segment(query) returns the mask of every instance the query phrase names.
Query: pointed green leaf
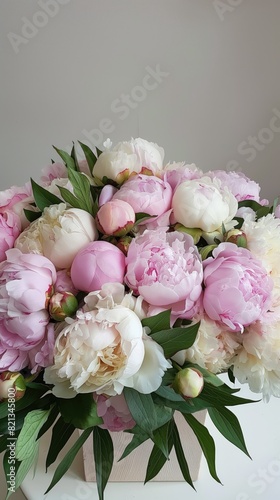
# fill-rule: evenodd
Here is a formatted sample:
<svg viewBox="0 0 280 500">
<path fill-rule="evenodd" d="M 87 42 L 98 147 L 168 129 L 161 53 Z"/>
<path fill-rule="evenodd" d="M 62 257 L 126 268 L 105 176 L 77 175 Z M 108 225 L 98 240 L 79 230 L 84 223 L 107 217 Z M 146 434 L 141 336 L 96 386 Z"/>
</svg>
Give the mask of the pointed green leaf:
<svg viewBox="0 0 280 500">
<path fill-rule="evenodd" d="M 51 205 L 63 203 L 61 199 L 54 195 L 38 184 L 31 178 L 31 182 L 34 199 L 38 208 L 42 211 L 47 207 L 51 206 Z"/>
<path fill-rule="evenodd" d="M 63 448 L 66 444 L 76 428 L 71 424 L 66 424 L 61 416 L 53 427 L 52 432 L 52 436 L 47 456 L 46 461 L 46 469 L 53 463 L 54 463 L 59 453 Z"/>
<path fill-rule="evenodd" d="M 78 452 L 85 442 L 91 433 L 93 429 L 89 428 L 82 433 L 74 444 L 64 457 L 56 469 L 54 475 L 50 484 L 48 488 L 45 493 L 46 495 L 64 475 L 70 467 Z"/>
<path fill-rule="evenodd" d="M 104 151 L 102 151 L 98 148 L 97 147 L 95 148 L 96 150 L 98 158 L 102 153 Z"/>
<path fill-rule="evenodd" d="M 90 213 L 92 213 L 92 204 L 90 187 L 90 183 L 88 177 L 82 173 L 71 170 L 68 171 L 68 176 L 71 183 L 73 187 L 74 194 L 79 201 L 81 208 Z"/>
<path fill-rule="evenodd" d="M 185 481 L 195 490 L 192 479 L 190 474 L 188 465 L 181 442 L 180 437 L 177 426 L 176 425 L 174 421 L 173 432 L 173 434 L 174 446 L 177 459 L 183 476 Z"/>
<path fill-rule="evenodd" d="M 156 414 L 155 405 L 152 398 L 151 394 L 142 394 L 132 389 L 124 387 L 124 395 L 131 414 L 136 423 L 150 436 L 153 429 L 153 425 L 156 420 Z"/>
<path fill-rule="evenodd" d="M 217 244 L 212 244 L 201 248 L 199 251 L 202 260 L 205 260 L 210 254 L 217 246 Z"/>
<path fill-rule="evenodd" d="M 37 441 L 34 445 L 33 449 L 32 450 L 32 455 L 20 462 L 18 468 L 16 475 L 16 489 L 18 489 L 22 483 L 26 476 L 29 471 L 38 458 L 39 448 L 39 441 Z"/>
<path fill-rule="evenodd" d="M 49 429 L 53 424 L 58 416 L 59 410 L 57 405 L 54 405 L 52 408 L 47 420 L 40 430 L 37 439 L 40 439 Z"/>
<path fill-rule="evenodd" d="M 157 332 L 150 335 L 158 344 L 162 346 L 166 358 L 170 358 L 172 356 L 177 352 L 184 349 L 187 349 L 192 346 L 195 340 L 200 324 L 199 322 L 188 327 L 184 327 L 174 328 Z"/>
<path fill-rule="evenodd" d="M 193 237 L 194 243 L 195 244 L 197 244 L 199 241 L 203 232 L 202 229 L 198 228 L 189 228 L 184 226 L 184 225 L 177 223 L 174 228 L 175 230 L 188 234 Z"/>
<path fill-rule="evenodd" d="M 211 475 L 217 482 L 221 482 L 217 475 L 216 471 L 215 454 L 215 443 L 207 428 L 196 419 L 193 415 L 187 414 L 183 414 L 185 419 L 195 434 L 198 440 L 208 465 L 209 471 Z"/>
<path fill-rule="evenodd" d="M 153 432 L 153 437 L 152 439 L 154 443 L 161 451 L 168 460 L 169 454 L 169 427 L 170 421 L 167 422 L 167 423 L 157 429 Z"/>
<path fill-rule="evenodd" d="M 202 400 L 211 404 L 211 406 L 217 407 L 226 406 L 234 406 L 243 404 L 247 404 L 257 402 L 249 399 L 243 398 L 236 396 L 227 390 L 227 386 L 225 384 L 219 387 L 215 387 L 205 382 L 204 387 L 199 397 Z M 235 393 L 239 390 L 234 390 Z"/>
<path fill-rule="evenodd" d="M 87 145 L 82 143 L 83 142 L 78 141 L 83 151 L 91 173 L 92 175 L 94 167 L 97 160 L 97 158 L 93 152 Z"/>
<path fill-rule="evenodd" d="M 79 164 L 76 153 L 74 141 L 73 144 L 71 151 L 71 158 L 73 159 L 75 166 L 75 170 L 80 171 Z"/>
<path fill-rule="evenodd" d="M 74 399 L 63 399 L 58 398 L 58 403 L 62 417 L 66 423 L 71 423 L 75 427 L 80 429 L 84 429 L 98 425 L 102 424 L 103 420 L 97 414 L 97 405 L 93 398 L 91 393 L 85 394 L 80 393 Z"/>
<path fill-rule="evenodd" d="M 76 170 L 76 167 L 74 159 L 65 151 L 53 146 L 53 147 L 64 162 L 67 168 L 71 170 Z"/>
<path fill-rule="evenodd" d="M 161 312 L 157 315 L 142 319 L 142 323 L 143 327 L 147 327 L 152 331 L 149 333 L 155 333 L 159 331 L 164 330 L 170 329 L 170 318 L 171 310 L 168 310 Z"/>
<path fill-rule="evenodd" d="M 38 219 L 42 214 L 42 212 L 40 211 L 34 211 L 26 209 L 23 209 L 26 219 L 30 222 L 32 222 Z"/>
<path fill-rule="evenodd" d="M 137 426 L 139 430 L 140 431 L 134 434 L 133 435 L 132 439 L 130 442 L 126 447 L 122 455 L 119 460 L 119 461 L 123 459 L 127 456 L 149 438 L 149 435 L 143 432 L 143 430 Z M 133 432 L 135 428 L 134 428 L 130 431 Z"/>
<path fill-rule="evenodd" d="M 146 483 L 154 478 L 160 471 L 168 459 L 162 452 L 158 447 L 157 445 L 154 445 L 151 453 L 149 459 L 147 467 L 145 480 L 144 482 Z M 168 454 L 169 456 L 173 446 L 172 432 L 171 432 L 173 420 L 170 423 L 170 428 L 168 448 L 169 453 Z"/>
<path fill-rule="evenodd" d="M 93 432 L 93 446 L 95 466 L 97 487 L 99 496 L 99 500 L 104 500 L 104 491 L 111 473 L 114 457 L 114 452 L 112 439 L 109 432 L 105 429 L 98 427 L 94 427 Z"/>
<path fill-rule="evenodd" d="M 64 201 L 72 207 L 75 208 L 81 208 L 81 204 L 79 200 L 67 189 L 62 186 L 57 186 L 59 190 Z"/>
<path fill-rule="evenodd" d="M 140 223 L 145 221 L 146 220 L 151 219 L 157 217 L 157 215 L 151 215 L 144 212 L 139 212 L 135 214 L 135 224 L 133 225 L 137 226 Z"/>
<path fill-rule="evenodd" d="M 27 414 L 24 420 L 23 426 L 19 434 L 16 445 L 16 456 L 17 460 L 25 460 L 32 455 L 36 440 L 39 432 L 41 428 L 47 420 L 51 410 L 50 409 L 46 410 L 33 410 Z"/>
<path fill-rule="evenodd" d="M 216 427 L 225 438 L 241 450 L 250 458 L 251 458 L 248 452 L 241 427 L 237 418 L 231 411 L 224 407 L 217 408 L 209 408 L 208 411 L 210 417 Z"/>
</svg>

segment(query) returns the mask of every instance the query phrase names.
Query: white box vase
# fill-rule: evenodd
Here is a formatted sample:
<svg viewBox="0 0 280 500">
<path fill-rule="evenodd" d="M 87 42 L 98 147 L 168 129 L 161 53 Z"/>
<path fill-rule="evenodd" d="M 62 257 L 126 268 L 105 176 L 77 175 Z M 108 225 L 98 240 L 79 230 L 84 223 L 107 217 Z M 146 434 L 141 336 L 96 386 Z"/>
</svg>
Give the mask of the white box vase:
<svg viewBox="0 0 280 500">
<path fill-rule="evenodd" d="M 114 446 L 114 463 L 109 482 L 144 482 L 148 460 L 152 450 L 153 444 L 151 440 L 146 441 L 125 458 L 118 462 L 125 448 L 132 438 L 130 434 L 123 432 L 112 432 L 111 435 Z M 201 449 L 193 432 L 181 414 L 176 411 L 175 418 L 184 451 L 189 467 L 191 477 L 194 482 L 198 477 L 202 453 Z M 169 459 L 165 464 L 159 473 L 153 480 L 161 482 L 168 481 L 184 481 L 178 462 L 173 448 Z M 85 480 L 89 482 L 96 482 L 93 454 L 93 445 L 92 436 L 90 436 L 83 446 L 83 450 L 84 470 Z M 194 414 L 198 421 L 204 424 L 206 417 L 207 411 L 203 410 Z"/>
</svg>

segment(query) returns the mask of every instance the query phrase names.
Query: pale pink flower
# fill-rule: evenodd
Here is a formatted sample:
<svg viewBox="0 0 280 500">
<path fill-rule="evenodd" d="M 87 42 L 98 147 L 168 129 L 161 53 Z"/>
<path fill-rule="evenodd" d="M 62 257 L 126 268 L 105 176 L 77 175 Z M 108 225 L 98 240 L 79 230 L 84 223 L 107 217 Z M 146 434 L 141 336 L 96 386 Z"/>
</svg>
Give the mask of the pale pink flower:
<svg viewBox="0 0 280 500">
<path fill-rule="evenodd" d="M 260 261 L 255 258 L 249 250 L 239 247 L 232 243 L 221 243 L 218 247 L 213 250 L 213 257 L 207 258 L 204 262 L 204 280 L 205 288 L 203 298 L 203 305 L 207 314 L 211 319 L 221 322 L 233 331 L 243 331 L 246 326 L 261 318 L 263 314 L 267 312 L 271 303 L 273 283 Z"/>
<path fill-rule="evenodd" d="M 132 417 L 123 394 L 118 395 L 110 397 L 107 397 L 103 395 L 93 395 L 97 403 L 97 410 L 98 416 L 103 419 L 103 423 L 99 426 L 112 432 L 118 432 L 133 428 L 135 426 L 135 422 Z"/>
</svg>

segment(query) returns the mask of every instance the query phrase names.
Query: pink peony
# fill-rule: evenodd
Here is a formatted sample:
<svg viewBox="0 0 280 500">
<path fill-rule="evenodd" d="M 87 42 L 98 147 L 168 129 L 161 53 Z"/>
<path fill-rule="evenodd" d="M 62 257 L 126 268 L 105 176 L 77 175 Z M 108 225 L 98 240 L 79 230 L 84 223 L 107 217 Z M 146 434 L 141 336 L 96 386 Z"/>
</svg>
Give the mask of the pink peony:
<svg viewBox="0 0 280 500">
<path fill-rule="evenodd" d="M 6 210 L 10 209 L 27 198 L 31 197 L 32 193 L 32 190 L 30 182 L 21 187 L 13 186 L 6 190 L 0 192 L 0 213 L 4 213 Z"/>
<path fill-rule="evenodd" d="M 164 168 L 162 172 L 164 174 L 164 178 L 171 186 L 174 193 L 179 184 L 187 180 L 198 179 L 204 175 L 202 171 L 198 169 L 194 163 L 190 164 L 185 164 L 184 162 L 178 163 L 174 162 L 172 163 L 168 163 Z"/>
<path fill-rule="evenodd" d="M 62 270 L 57 271 L 57 277 L 54 286 L 54 291 L 57 292 L 69 292 L 73 294 L 73 295 L 77 295 L 78 291 L 74 286 L 72 281 L 71 278 L 70 270 L 66 269 L 62 269 Z"/>
<path fill-rule="evenodd" d="M 78 252 L 72 263 L 71 272 L 71 278 L 74 285 L 77 289 L 88 292 L 100 290 L 105 283 L 114 282 L 122 283 L 123 281 L 125 269 L 125 257 L 122 251 L 111 243 L 104 241 L 96 241 L 91 243 L 85 248 Z"/>
<path fill-rule="evenodd" d="M 62 163 L 56 162 L 52 164 L 47 166 L 42 169 L 42 174 L 40 178 L 40 184 L 45 187 L 49 186 L 53 183 L 51 182 L 56 179 L 67 178 L 67 169 L 65 165 Z"/>
<path fill-rule="evenodd" d="M 250 200 L 254 200 L 260 203 L 260 186 L 254 181 L 250 179 L 241 172 L 231 171 L 227 172 L 223 170 L 214 170 L 203 175 L 208 176 L 211 178 L 217 178 L 221 181 L 222 185 L 227 187 L 237 199 L 237 201 Z"/>
<path fill-rule="evenodd" d="M 118 396 L 107 397 L 103 395 L 98 395 L 94 394 L 94 398 L 97 403 L 97 410 L 98 416 L 103 419 L 103 424 L 99 426 L 112 432 L 118 432 L 133 428 L 135 426 L 135 422 L 132 417 L 123 394 L 117 395 Z"/>
<path fill-rule="evenodd" d="M 45 368 L 53 364 L 55 338 L 54 323 L 49 323 L 45 329 L 45 333 L 42 339 L 39 344 L 28 352 L 29 362 L 29 368 L 31 368 L 31 373 L 35 373 L 41 368 Z"/>
<path fill-rule="evenodd" d="M 56 272 L 54 266 L 49 259 L 43 256 L 34 254 L 23 254 L 17 249 L 11 249 L 6 252 L 7 260 L 0 264 L 0 311 L 4 316 L 1 317 L 15 317 L 19 314 L 29 314 L 44 309 L 50 292 L 56 279 Z"/>
<path fill-rule="evenodd" d="M 194 310 L 198 306 L 202 288 L 203 273 L 201 260 L 197 249 L 194 245 L 192 237 L 186 234 L 176 231 L 168 233 L 162 229 L 156 230 L 146 230 L 141 236 L 137 236 L 130 244 L 126 260 L 127 268 L 125 279 L 126 284 L 136 293 L 141 295 L 148 303 L 159 308 L 172 309 L 172 313 L 178 316 L 189 318 L 193 316 Z"/>
<path fill-rule="evenodd" d="M 232 243 L 221 243 L 217 248 L 213 250 L 213 257 L 210 257 L 204 261 L 204 277 L 205 289 L 203 299 L 203 303 L 206 313 L 211 319 L 221 322 L 231 330 L 243 332 L 244 327 L 259 319 L 268 310 L 271 300 L 271 296 L 273 285 L 272 279 L 270 278 L 260 262 L 252 254 L 249 250 L 239 247 Z"/>
<path fill-rule="evenodd" d="M 16 239 L 19 235 L 21 230 L 21 222 L 19 216 L 8 210 L 2 214 L 0 212 L 0 262 L 6 259 L 5 253 L 8 249 L 12 248 Z"/>
<path fill-rule="evenodd" d="M 150 215 L 154 215 L 159 216 L 171 208 L 172 190 L 170 185 L 166 182 L 154 176 L 143 175 L 139 174 L 132 177 L 122 185 L 119 191 L 113 196 L 113 200 L 119 199 L 125 201 L 131 205 L 136 213 L 144 212 Z"/>
<path fill-rule="evenodd" d="M 102 205 L 97 213 L 96 217 L 96 221 L 98 229 L 104 234 L 109 235 L 119 236 L 123 236 L 129 232 L 132 228 L 135 222 L 135 213 L 131 205 L 125 201 L 117 199 L 108 201 L 108 202 Z"/>
<path fill-rule="evenodd" d="M 118 190 L 117 188 L 109 184 L 103 187 L 100 194 L 98 202 L 100 207 L 109 201 L 111 201 L 114 195 Z"/>
</svg>

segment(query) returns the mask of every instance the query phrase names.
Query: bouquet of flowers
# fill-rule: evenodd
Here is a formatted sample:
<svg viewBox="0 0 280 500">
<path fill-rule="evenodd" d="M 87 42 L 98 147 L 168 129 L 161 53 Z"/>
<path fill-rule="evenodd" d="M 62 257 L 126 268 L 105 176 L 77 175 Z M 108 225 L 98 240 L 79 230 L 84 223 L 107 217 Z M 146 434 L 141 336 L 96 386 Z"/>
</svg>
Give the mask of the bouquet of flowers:
<svg viewBox="0 0 280 500">
<path fill-rule="evenodd" d="M 174 416 L 174 412 L 180 412 L 195 434 L 205 456 L 211 476 L 219 482 L 215 466 L 215 444 L 206 427 L 195 418 L 195 412 L 206 409 L 212 421 L 225 438 L 248 454 L 239 421 L 227 407 L 253 402 L 235 395 L 240 390 L 224 383 L 217 374 L 227 371 L 230 382 L 248 383 L 252 392 L 261 394 L 265 401 L 280 394 L 280 231 L 279 206 L 260 199 L 260 186 L 241 173 L 218 170 L 204 173 L 193 164 L 177 163 L 164 164 L 164 150 L 153 143 L 139 138 L 113 146 L 108 139 L 104 144 L 104 151 L 92 151 L 86 144 L 78 143 L 85 159 L 78 161 L 76 144 L 70 153 L 54 148 L 62 160 L 44 169 L 38 182 L 32 180 L 23 187 L 12 187 L 0 193 L 0 442 L 7 482 L 7 498 L 21 483 L 36 460 L 40 438 L 52 428 L 45 467 L 53 464 L 76 428 L 80 430 L 79 437 L 58 465 L 47 492 L 60 480 L 89 436 L 93 435 L 93 449 L 98 491 L 101 500 L 114 462 L 114 454 L 111 432 L 130 432 L 131 440 L 123 452 L 124 458 L 147 440 L 154 442 L 151 454 L 147 459 L 146 482 L 156 476 L 174 448 L 183 479 L 193 486 Z"/>
</svg>

